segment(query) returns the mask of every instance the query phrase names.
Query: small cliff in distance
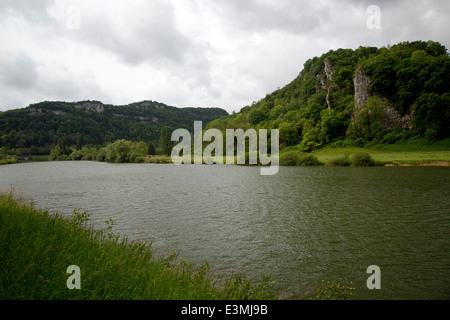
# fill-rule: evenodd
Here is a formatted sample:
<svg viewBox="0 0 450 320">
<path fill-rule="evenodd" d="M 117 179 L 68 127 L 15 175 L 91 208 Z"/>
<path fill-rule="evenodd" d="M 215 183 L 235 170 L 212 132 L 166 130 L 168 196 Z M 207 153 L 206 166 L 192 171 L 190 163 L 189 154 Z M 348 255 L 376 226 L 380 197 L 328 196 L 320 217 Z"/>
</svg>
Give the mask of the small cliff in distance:
<svg viewBox="0 0 450 320">
<path fill-rule="evenodd" d="M 283 88 L 269 94 L 263 99 L 249 106 L 242 108 L 240 112 L 212 122 L 207 127 L 220 129 L 233 128 L 279 128 L 281 147 L 299 145 L 303 151 L 310 151 L 321 146 L 344 140 L 356 141 L 360 144 L 376 141 L 380 143 L 392 143 L 415 136 L 426 138 L 430 141 L 450 137 L 450 58 L 445 47 L 438 42 L 430 41 L 401 42 L 384 48 L 368 47 L 360 47 L 356 50 L 346 49 L 331 50 L 320 57 L 315 57 L 307 61 L 297 78 Z"/>
</svg>

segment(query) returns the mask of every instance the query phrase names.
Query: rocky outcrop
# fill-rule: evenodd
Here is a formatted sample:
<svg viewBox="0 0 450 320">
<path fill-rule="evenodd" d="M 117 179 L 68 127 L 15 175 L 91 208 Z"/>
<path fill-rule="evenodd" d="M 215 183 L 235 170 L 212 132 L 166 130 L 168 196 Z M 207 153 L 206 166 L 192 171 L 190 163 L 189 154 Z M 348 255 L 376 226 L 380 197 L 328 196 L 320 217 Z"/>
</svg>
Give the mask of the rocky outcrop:
<svg viewBox="0 0 450 320">
<path fill-rule="evenodd" d="M 412 129 L 413 115 L 412 111 L 405 115 L 400 114 L 394 107 L 390 106 L 386 98 L 380 94 L 375 92 L 372 94 L 370 90 L 371 85 L 371 81 L 369 76 L 363 70 L 362 66 L 359 66 L 356 71 L 353 79 L 355 91 L 354 93 L 355 109 L 355 114 L 357 114 L 359 109 L 368 102 L 368 99 L 372 96 L 374 96 L 385 102 L 385 105 L 383 111 L 384 118 L 383 122 L 383 126 L 386 131 L 392 130 L 398 127 L 405 129 Z M 413 107 L 410 109 L 413 110 Z"/>
<path fill-rule="evenodd" d="M 385 130 L 388 131 L 393 130 L 398 127 L 400 127 L 404 129 L 412 129 L 412 125 L 413 119 L 412 113 L 407 114 L 403 116 L 393 107 L 386 107 L 383 111 L 384 116 L 384 120 L 383 125 Z"/>
<path fill-rule="evenodd" d="M 370 91 L 371 82 L 369 76 L 366 74 L 361 66 L 359 66 L 355 72 L 355 74 L 353 80 L 355 92 L 354 93 L 355 106 L 355 110 L 358 110 L 362 105 L 367 103 L 368 99 L 370 96 Z"/>
<path fill-rule="evenodd" d="M 324 69 L 326 78 L 322 77 L 321 80 L 322 87 L 326 90 L 327 90 L 327 94 L 326 99 L 328 107 L 330 110 L 332 108 L 331 99 L 331 95 L 333 92 L 332 80 L 332 76 L 334 72 L 334 68 L 331 61 L 327 58 L 324 61 Z"/>
<path fill-rule="evenodd" d="M 105 107 L 103 103 L 96 101 L 84 101 L 74 105 L 74 107 L 79 109 L 82 108 L 88 111 L 91 111 L 101 113 L 104 111 Z"/>
</svg>

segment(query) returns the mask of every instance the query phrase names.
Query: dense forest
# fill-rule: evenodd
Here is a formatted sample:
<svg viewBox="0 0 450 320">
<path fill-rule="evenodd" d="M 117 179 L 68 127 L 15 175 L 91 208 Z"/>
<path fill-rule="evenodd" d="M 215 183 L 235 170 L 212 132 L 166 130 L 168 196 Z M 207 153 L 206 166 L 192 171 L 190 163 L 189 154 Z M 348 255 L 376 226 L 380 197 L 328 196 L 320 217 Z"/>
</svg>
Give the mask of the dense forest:
<svg viewBox="0 0 450 320">
<path fill-rule="evenodd" d="M 303 151 L 310 151 L 325 146 L 356 146 L 361 147 L 376 144 L 388 144 L 415 137 L 419 137 L 433 141 L 450 136 L 450 59 L 446 48 L 438 42 L 415 41 L 402 43 L 381 48 L 371 47 L 360 47 L 356 50 L 346 49 L 331 50 L 320 57 L 315 57 L 307 61 L 298 77 L 283 88 L 277 90 L 261 100 L 243 108 L 239 112 L 211 122 L 206 128 L 216 128 L 221 130 L 237 128 L 251 128 L 280 129 L 280 147 L 297 146 Z"/>
<path fill-rule="evenodd" d="M 121 106 L 106 105 L 97 101 L 84 101 L 82 102 L 43 102 L 31 105 L 26 108 L 0 112 L 0 149 L 4 153 L 20 155 L 39 154 L 50 154 L 51 150 L 59 145 L 62 149 L 66 146 L 73 146 L 79 149 L 83 146 L 102 146 L 120 139 L 125 139 L 130 141 L 151 143 L 157 147 L 163 127 L 169 127 L 173 130 L 180 128 L 185 128 L 192 131 L 195 120 L 202 121 L 204 124 L 229 114 L 224 110 L 219 108 L 178 108 L 152 101 L 147 101 Z"/>
</svg>

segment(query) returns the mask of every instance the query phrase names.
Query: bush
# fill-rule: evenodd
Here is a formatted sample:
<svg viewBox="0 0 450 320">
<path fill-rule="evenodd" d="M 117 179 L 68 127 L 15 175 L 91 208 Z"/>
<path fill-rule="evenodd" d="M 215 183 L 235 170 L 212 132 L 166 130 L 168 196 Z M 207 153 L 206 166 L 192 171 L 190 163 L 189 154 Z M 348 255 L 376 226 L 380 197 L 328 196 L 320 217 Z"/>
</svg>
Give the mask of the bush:
<svg viewBox="0 0 450 320">
<path fill-rule="evenodd" d="M 140 156 L 139 156 L 135 158 L 135 163 L 143 163 L 144 161 L 144 157 Z"/>
<path fill-rule="evenodd" d="M 322 165 L 322 164 L 318 159 L 316 156 L 308 154 L 304 154 L 300 156 L 299 156 L 298 160 L 297 158 L 296 165 L 299 166 L 315 166 Z"/>
<path fill-rule="evenodd" d="M 299 156 L 297 152 L 292 151 L 284 153 L 280 157 L 280 165 L 283 166 L 294 166 L 296 165 L 298 160 L 299 160 Z"/>
<path fill-rule="evenodd" d="M 374 166 L 375 164 L 375 162 L 369 154 L 365 153 L 357 153 L 352 156 L 351 163 L 355 166 Z"/>
<path fill-rule="evenodd" d="M 55 160 L 60 161 L 67 161 L 72 159 L 67 155 L 63 154 L 64 155 L 57 156 L 59 157 Z"/>
<path fill-rule="evenodd" d="M 344 156 L 332 159 L 329 162 L 330 165 L 337 166 L 349 166 L 351 165 L 351 161 L 348 155 L 344 155 Z"/>
<path fill-rule="evenodd" d="M 316 156 L 308 154 L 300 154 L 294 151 L 290 151 L 285 153 L 280 156 L 280 165 L 283 166 L 313 166 L 322 165 L 322 164 L 318 159 Z"/>
<path fill-rule="evenodd" d="M 84 156 L 83 156 L 82 160 L 90 161 L 93 160 L 94 157 L 93 154 L 89 153 L 87 154 Z"/>
<path fill-rule="evenodd" d="M 70 159 L 74 161 L 82 160 L 82 159 L 85 155 L 82 151 L 76 150 L 74 150 L 69 156 Z"/>
</svg>

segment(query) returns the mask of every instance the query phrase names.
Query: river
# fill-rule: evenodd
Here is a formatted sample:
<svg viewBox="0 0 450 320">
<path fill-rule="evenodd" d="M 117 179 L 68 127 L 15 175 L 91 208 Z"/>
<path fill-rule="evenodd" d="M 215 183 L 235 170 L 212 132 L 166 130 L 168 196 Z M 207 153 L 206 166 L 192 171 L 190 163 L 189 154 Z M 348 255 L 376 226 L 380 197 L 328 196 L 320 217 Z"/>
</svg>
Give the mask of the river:
<svg viewBox="0 0 450 320">
<path fill-rule="evenodd" d="M 76 208 L 92 212 L 91 220 L 95 227 L 106 228 L 105 220 L 111 217 L 118 223 L 113 230 L 128 238 L 149 242 L 159 254 L 178 251 L 179 257 L 196 264 L 208 262 L 214 275 L 219 276 L 241 272 L 257 280 L 265 273 L 270 273 L 281 290 L 283 299 L 308 299 L 315 296 L 316 282 L 340 280 L 343 285 L 352 282 L 355 289 L 354 299 L 450 299 L 450 168 L 440 167 L 282 167 L 275 176 L 261 176 L 258 167 L 227 165 L 116 164 L 90 162 L 31 162 L 0 166 L 0 188 L 5 191 L 13 185 L 16 191 L 32 199 L 37 207 L 69 216 Z M 365 283 L 371 275 L 366 272 L 370 265 L 379 266 L 381 289 L 369 289 Z"/>
</svg>

